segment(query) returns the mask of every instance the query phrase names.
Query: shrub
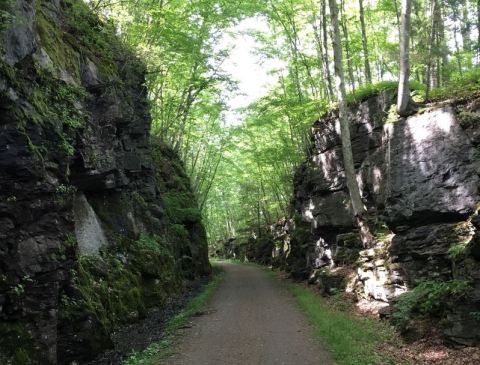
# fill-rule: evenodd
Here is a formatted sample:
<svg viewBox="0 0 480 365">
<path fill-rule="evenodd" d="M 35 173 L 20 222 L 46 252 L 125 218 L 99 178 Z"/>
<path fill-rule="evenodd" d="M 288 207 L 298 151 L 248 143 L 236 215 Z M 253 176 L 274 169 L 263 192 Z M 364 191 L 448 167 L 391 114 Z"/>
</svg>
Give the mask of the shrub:
<svg viewBox="0 0 480 365">
<path fill-rule="evenodd" d="M 394 310 L 392 317 L 394 324 L 401 329 L 405 329 L 411 319 L 417 318 L 440 317 L 456 303 L 465 297 L 470 287 L 468 282 L 460 280 L 441 281 L 435 280 L 428 280 L 422 282 L 412 290 L 399 296 L 396 300 L 393 306 Z"/>
<path fill-rule="evenodd" d="M 480 91 L 480 67 L 478 67 L 466 72 L 462 75 L 458 75 L 452 79 L 449 83 L 444 86 L 440 88 L 433 89 L 430 94 L 430 100 L 434 101 L 438 101 L 454 97 L 457 98 L 468 97 Z"/>
</svg>

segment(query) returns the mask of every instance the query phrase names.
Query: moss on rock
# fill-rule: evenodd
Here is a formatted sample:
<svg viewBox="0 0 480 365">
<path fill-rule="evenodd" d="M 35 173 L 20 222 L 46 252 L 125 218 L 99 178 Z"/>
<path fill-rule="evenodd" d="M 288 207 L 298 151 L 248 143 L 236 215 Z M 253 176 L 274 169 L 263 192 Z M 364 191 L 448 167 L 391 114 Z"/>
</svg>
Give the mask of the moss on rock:
<svg viewBox="0 0 480 365">
<path fill-rule="evenodd" d="M 2 334 L 0 337 L 0 363 L 7 365 L 27 365 L 36 364 L 35 360 L 36 358 L 33 344 L 33 340 L 29 330 L 25 324 L 19 321 L 13 322 L 0 322 L 0 333 Z"/>
<path fill-rule="evenodd" d="M 143 236 L 137 240 L 124 239 L 120 247 L 114 250 L 110 249 L 102 252 L 101 257 L 84 256 L 79 258 L 76 270 L 71 273 L 76 294 L 72 296 L 64 295 L 62 299 L 62 305 L 60 309 L 60 317 L 66 319 L 77 319 L 85 313 L 94 317 L 101 325 L 103 331 L 108 334 L 119 325 L 137 319 L 145 314 L 146 309 L 151 305 L 162 306 L 168 298 L 178 293 L 182 287 L 181 280 L 170 246 L 158 237 Z"/>
</svg>

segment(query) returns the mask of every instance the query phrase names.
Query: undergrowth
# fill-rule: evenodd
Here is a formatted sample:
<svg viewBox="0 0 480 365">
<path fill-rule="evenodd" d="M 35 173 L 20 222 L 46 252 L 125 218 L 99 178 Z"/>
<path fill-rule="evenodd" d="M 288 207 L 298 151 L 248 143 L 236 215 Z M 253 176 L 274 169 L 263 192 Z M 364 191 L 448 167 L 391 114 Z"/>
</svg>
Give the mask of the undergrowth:
<svg viewBox="0 0 480 365">
<path fill-rule="evenodd" d="M 216 289 L 223 279 L 223 273 L 219 266 L 214 266 L 214 275 L 210 282 L 202 289 L 201 293 L 190 300 L 184 309 L 171 319 L 168 322 L 165 328 L 165 335 L 162 340 L 151 345 L 143 351 L 131 354 L 121 365 L 150 365 L 159 364 L 161 360 L 170 354 L 171 350 L 171 346 L 177 330 L 186 324 L 192 316 L 202 310 L 214 294 Z"/>
<path fill-rule="evenodd" d="M 309 289 L 296 284 L 288 284 L 288 290 L 293 296 L 313 327 L 315 334 L 332 354 L 336 364 L 343 365 L 397 364 L 394 360 L 390 360 L 378 350 L 380 346 L 396 338 L 394 329 L 386 324 L 370 318 L 361 318 L 338 307 L 334 308 L 327 304 L 316 294 Z"/>
<path fill-rule="evenodd" d="M 428 280 L 422 282 L 417 286 L 411 290 L 399 296 L 396 300 L 393 306 L 394 310 L 392 317 L 393 322 L 400 330 L 404 330 L 412 319 L 429 318 L 440 318 L 451 308 L 465 297 L 471 287 L 468 282 L 460 280 L 441 281 L 435 280 Z"/>
<path fill-rule="evenodd" d="M 458 98 L 469 97 L 476 93 L 480 92 L 480 68 L 475 68 L 466 72 L 462 75 L 457 75 L 450 80 L 447 84 L 439 88 L 436 88 L 431 91 L 429 99 L 431 101 L 439 101 L 451 98 Z"/>
<path fill-rule="evenodd" d="M 388 90 L 392 90 L 396 91 L 398 87 L 398 81 L 382 81 L 377 83 L 364 85 L 360 87 L 353 92 L 348 93 L 347 98 L 347 103 L 351 105 L 358 103 L 363 101 L 369 97 L 380 92 Z M 426 86 L 417 81 L 413 80 L 409 82 L 411 92 L 412 91 L 419 92 L 423 92 L 426 90 Z"/>
</svg>

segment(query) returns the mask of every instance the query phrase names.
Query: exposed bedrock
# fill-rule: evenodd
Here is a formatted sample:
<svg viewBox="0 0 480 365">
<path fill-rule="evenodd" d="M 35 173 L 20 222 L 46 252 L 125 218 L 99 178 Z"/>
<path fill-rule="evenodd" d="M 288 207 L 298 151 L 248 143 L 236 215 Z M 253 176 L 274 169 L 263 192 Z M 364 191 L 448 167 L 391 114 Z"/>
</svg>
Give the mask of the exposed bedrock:
<svg viewBox="0 0 480 365">
<path fill-rule="evenodd" d="M 9 21 L 0 25 L 0 362 L 53 364 L 87 360 L 111 344 L 109 334 L 119 325 L 138 319 L 152 306 L 161 306 L 171 297 L 180 293 L 184 282 L 209 273 L 206 236 L 188 178 L 177 155 L 150 135 L 151 120 L 144 83 L 144 66 L 115 38 L 113 29 L 94 16 L 82 0 L 12 0 L 0 4 L 1 18 Z"/>
<path fill-rule="evenodd" d="M 474 109 L 475 102 L 462 101 L 455 104 L 437 106 L 421 111 L 407 119 L 397 119 L 389 112 L 394 101 L 394 93 L 385 91 L 350 108 L 350 114 L 353 154 L 362 196 L 370 214 L 371 223 L 376 237 L 376 245 L 367 249 L 363 247 L 356 230 L 345 182 L 337 110 L 333 112 L 313 125 L 311 156 L 299 169 L 295 177 L 293 200 L 296 228 L 291 238 L 286 268 L 295 276 L 318 283 L 328 292 L 335 292 L 341 289 L 354 293 L 358 300 L 376 304 L 377 309 L 387 305 L 400 294 L 427 280 L 451 281 L 455 279 L 468 282 L 470 287 L 463 304 L 449 312 L 445 332 L 449 340 L 464 344 L 480 343 L 480 332 L 475 313 L 480 312 L 479 251 L 477 228 L 477 210 L 479 206 L 479 162 L 477 146 L 480 127 L 480 112 Z"/>
</svg>

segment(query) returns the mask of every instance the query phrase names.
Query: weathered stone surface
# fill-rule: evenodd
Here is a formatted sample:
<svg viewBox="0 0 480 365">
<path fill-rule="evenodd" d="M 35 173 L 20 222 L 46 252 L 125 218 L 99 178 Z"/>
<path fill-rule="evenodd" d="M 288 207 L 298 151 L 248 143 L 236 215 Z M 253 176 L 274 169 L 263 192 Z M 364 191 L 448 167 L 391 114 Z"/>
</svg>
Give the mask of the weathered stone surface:
<svg viewBox="0 0 480 365">
<path fill-rule="evenodd" d="M 105 247 L 109 244 L 96 214 L 88 202 L 84 194 L 80 193 L 75 197 L 73 209 L 74 210 L 75 228 L 75 234 L 80 255 L 89 255 L 98 256 L 101 248 Z"/>
<path fill-rule="evenodd" d="M 408 118 L 406 121 L 392 124 L 390 142 L 388 148 L 390 152 L 389 181 L 390 189 L 386 199 L 386 209 L 388 220 L 395 223 L 414 219 L 417 224 L 424 222 L 443 221 L 454 219 L 459 220 L 473 213 L 476 204 L 479 200 L 478 192 L 479 178 L 477 173 L 478 163 L 471 161 L 471 146 L 468 138 L 461 128 L 451 107 L 444 107 Z"/>
<path fill-rule="evenodd" d="M 33 53 L 37 46 L 35 26 L 36 16 L 34 9 L 34 0 L 15 0 L 13 3 L 11 12 L 15 18 L 15 26 L 8 27 L 4 34 L 0 34 L 3 39 L 2 44 L 4 44 L 4 52 L 0 56 L 3 61 L 12 66 L 23 60 L 24 58 Z"/>
<path fill-rule="evenodd" d="M 15 0 L 13 23 L 0 26 L 0 322 L 2 329 L 18 325 L 27 338 L 23 343 L 14 338 L 15 348 L 5 348 L 6 334 L 0 332 L 0 363 L 4 362 L 4 351 L 24 350 L 24 345 L 32 342 L 32 364 L 49 364 L 66 363 L 91 357 L 109 343 L 108 333 L 102 331 L 99 321 L 82 312 L 74 320 L 61 317 L 63 303 L 72 299 L 75 291 L 72 273 L 78 266 L 79 254 L 96 254 L 101 247 L 107 246 L 113 250 L 143 235 L 158 236 L 169 244 L 187 279 L 210 273 L 207 254 L 206 233 L 198 214 L 191 214 L 183 220 L 166 214 L 165 195 L 189 195 L 188 208 L 193 211 L 196 207 L 189 180 L 177 155 L 159 141 L 155 143 L 157 161 L 153 162 L 149 131 L 151 123 L 144 80 L 145 67 L 107 31 L 81 0 L 73 8 L 83 16 L 81 23 L 71 19 L 72 1 Z M 103 43 L 77 36 L 75 28 L 77 23 L 90 24 L 99 30 L 95 36 L 108 38 Z M 118 251 L 117 259 L 124 263 L 131 259 Z M 98 275 L 107 275 L 99 268 Z M 148 263 L 142 266 L 147 272 Z"/>
<path fill-rule="evenodd" d="M 348 284 L 347 291 L 354 292 L 360 300 L 375 300 L 387 303 L 422 280 L 448 280 L 455 279 L 471 281 L 474 289 L 468 300 L 469 306 L 475 305 L 480 281 L 475 274 L 480 266 L 480 239 L 476 233 L 480 226 L 480 219 L 474 214 L 480 201 L 478 189 L 480 171 L 474 148 L 479 144 L 478 103 L 469 100 L 466 105 L 443 106 L 424 111 L 408 118 L 386 123 L 387 112 L 394 101 L 394 93 L 387 91 L 369 98 L 350 109 L 349 116 L 354 160 L 362 196 L 372 219 L 372 228 L 379 221 L 385 222 L 387 230 L 376 232 L 378 240 L 371 249 L 363 250 L 356 231 L 345 183 L 337 110 L 313 125 L 311 157 L 297 170 L 294 181 L 293 210 L 304 223 L 296 224 L 297 230 L 293 232 L 287 265 L 293 276 L 300 278 L 317 278 L 318 266 L 355 268 L 357 274 L 356 279 Z M 478 333 L 472 326 L 460 325 L 447 327 L 446 333 L 452 341 L 478 343 Z M 450 316 L 466 322 L 465 310 L 459 308 Z M 464 253 L 449 253 L 453 246 L 464 245 L 468 241 Z M 472 223 L 467 219 L 473 215 Z"/>
</svg>

